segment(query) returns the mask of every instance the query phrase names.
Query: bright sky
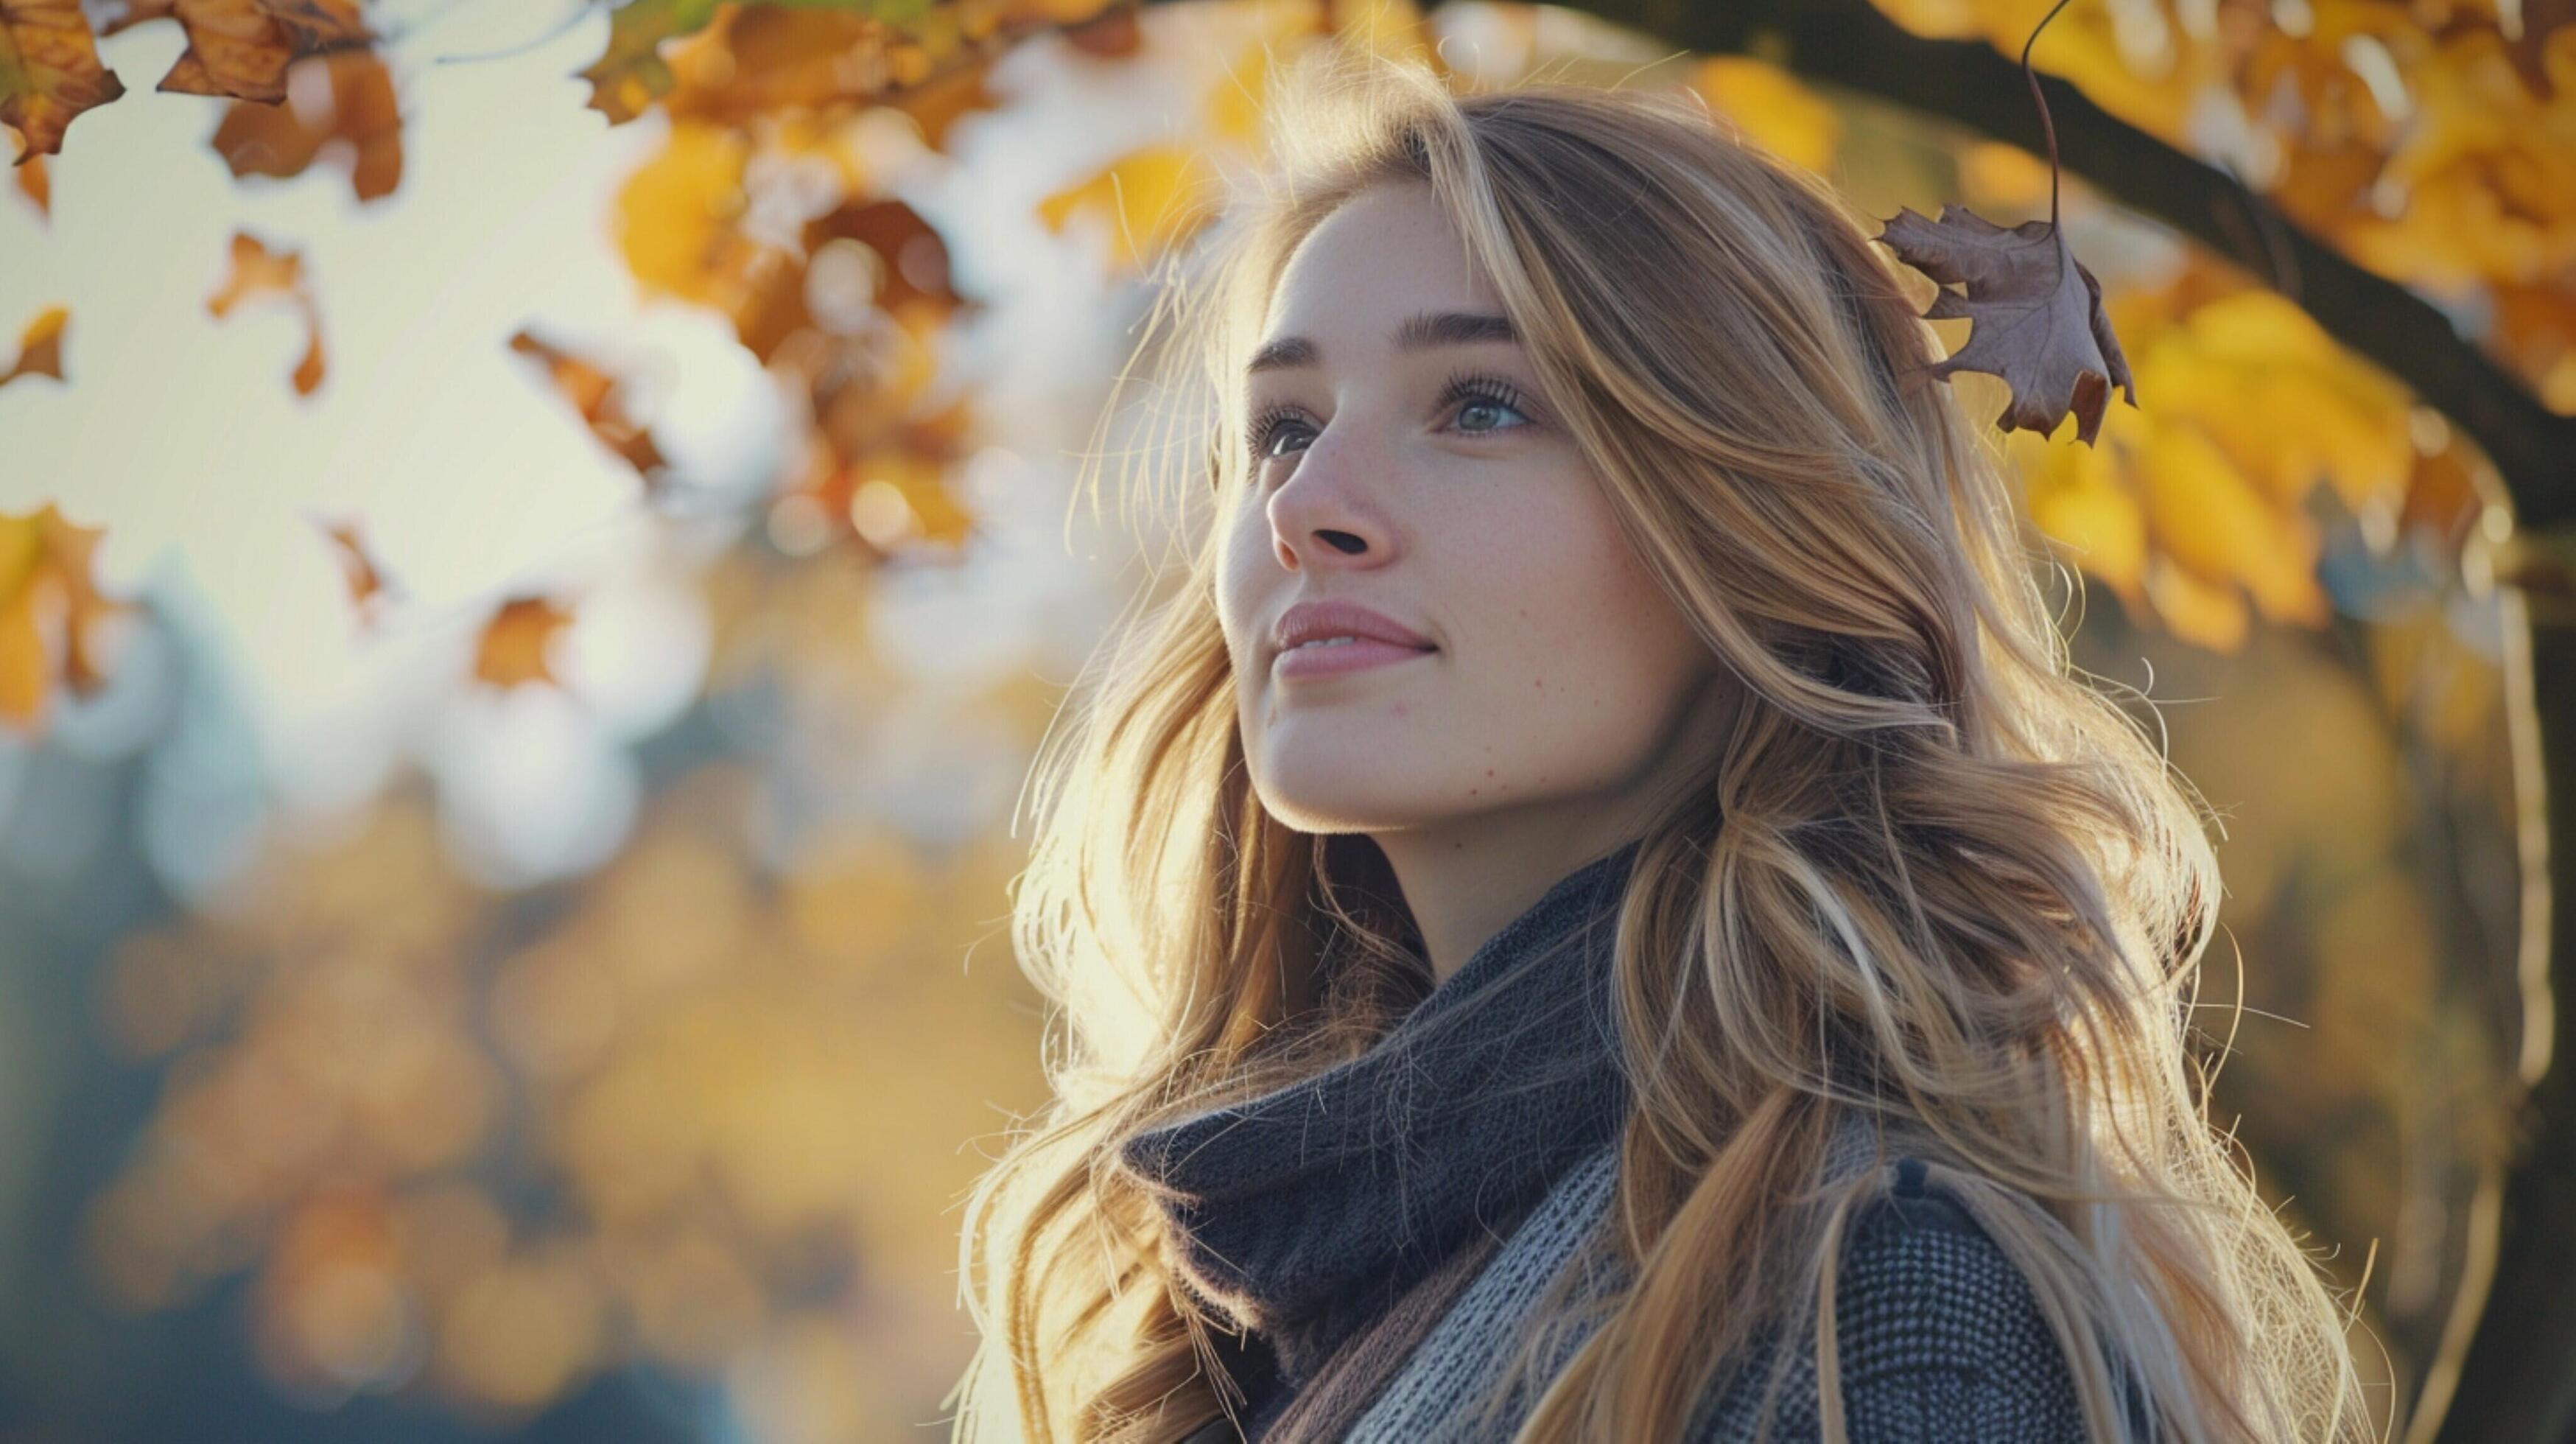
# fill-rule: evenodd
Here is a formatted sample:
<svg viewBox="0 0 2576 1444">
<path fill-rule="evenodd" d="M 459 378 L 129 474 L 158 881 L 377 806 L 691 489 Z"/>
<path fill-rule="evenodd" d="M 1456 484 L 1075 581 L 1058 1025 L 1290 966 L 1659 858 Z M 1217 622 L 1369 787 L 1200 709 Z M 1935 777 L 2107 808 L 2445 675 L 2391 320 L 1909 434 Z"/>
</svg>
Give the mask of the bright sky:
<svg viewBox="0 0 2576 1444">
<path fill-rule="evenodd" d="M 127 95 L 78 118 L 53 164 L 50 224 L 13 191 L 0 195 L 0 349 L 45 306 L 69 305 L 64 385 L 30 377 L 0 389 L 0 511 L 22 513 L 54 500 L 76 523 L 105 526 L 102 583 L 159 595 L 220 679 L 218 707 L 192 700 L 180 735 L 162 746 L 143 806 L 155 863 L 183 891 L 218 880 L 280 808 L 309 831 L 366 798 L 405 756 L 430 766 L 467 863 L 499 881 L 526 881 L 590 866 L 622 840 L 637 800 L 624 743 L 666 722 L 698 690 L 707 631 L 669 524 L 640 509 L 633 474 L 601 448 L 507 339 L 523 325 L 651 376 L 662 399 L 656 437 L 692 482 L 749 492 L 774 464 L 778 432 L 767 382 L 718 318 L 639 297 L 608 236 L 615 187 L 659 142 L 659 115 L 611 129 L 573 75 L 600 51 L 604 12 L 540 39 L 562 13 L 491 0 L 461 0 L 406 39 L 393 58 L 405 116 L 403 182 L 390 198 L 362 207 L 327 159 L 295 181 L 235 180 L 206 144 L 223 102 L 152 90 L 183 46 L 176 26 L 150 23 L 101 43 Z M 995 307 L 964 353 L 1002 436 L 972 470 L 999 532 L 993 553 L 959 572 L 890 588 L 885 640 L 924 677 L 920 707 L 1012 667 L 1066 679 L 1111 609 L 1102 561 L 1067 547 L 1061 488 L 1125 344 L 1126 313 L 1103 288 L 1099 235 L 1048 236 L 1033 214 L 1037 199 L 1179 123 L 1194 103 L 1181 66 L 1069 64 L 1034 46 L 1010 56 L 996 82 L 1013 104 L 952 133 L 958 168 L 925 174 L 904 193 L 953 240 L 960 283 Z M 480 625 L 503 596 L 558 587 L 580 598 L 565 670 L 579 701 L 536 687 L 501 696 L 459 685 Z M 302 250 L 319 299 L 328 374 L 316 395 L 300 399 L 287 380 L 304 346 L 300 320 L 274 302 L 209 316 L 235 227 Z M 54 740 L 65 749 L 112 756 L 142 740 L 177 692 L 163 657 L 131 655 L 105 698 L 57 711 Z M 66 870 L 108 799 L 26 788 L 24 751 L 0 742 L 0 812 L 47 809 L 0 831 L 44 846 Z M 319 519 L 353 519 L 404 597 L 380 634 L 362 636 Z M 1182 56 L 1222 20 L 1173 15 L 1151 25 Z M 749 511 L 696 544 L 712 551 Z M 527 46 L 503 58 L 433 62 Z"/>
</svg>

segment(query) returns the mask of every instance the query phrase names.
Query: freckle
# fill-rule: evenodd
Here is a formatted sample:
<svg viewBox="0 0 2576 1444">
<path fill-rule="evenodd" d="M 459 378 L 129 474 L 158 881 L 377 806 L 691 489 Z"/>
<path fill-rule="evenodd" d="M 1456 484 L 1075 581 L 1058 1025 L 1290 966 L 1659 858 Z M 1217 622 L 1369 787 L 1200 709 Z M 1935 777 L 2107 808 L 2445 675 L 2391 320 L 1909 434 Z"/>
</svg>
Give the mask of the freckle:
<svg viewBox="0 0 2576 1444">
<path fill-rule="evenodd" d="M 1486 775 L 1490 777 L 1494 775 L 1495 769 L 1489 768 L 1486 771 Z"/>
</svg>

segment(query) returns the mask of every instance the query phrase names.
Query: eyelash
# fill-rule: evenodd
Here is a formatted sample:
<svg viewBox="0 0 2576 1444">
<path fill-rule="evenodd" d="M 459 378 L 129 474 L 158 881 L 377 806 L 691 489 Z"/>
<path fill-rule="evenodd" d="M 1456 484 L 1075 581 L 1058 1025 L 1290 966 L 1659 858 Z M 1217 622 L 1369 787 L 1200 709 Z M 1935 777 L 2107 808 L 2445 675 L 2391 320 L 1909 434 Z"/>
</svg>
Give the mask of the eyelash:
<svg viewBox="0 0 2576 1444">
<path fill-rule="evenodd" d="M 1504 407 L 1529 417 L 1519 390 L 1499 377 L 1481 373 L 1460 373 L 1450 376 L 1435 404 L 1445 413 L 1471 401 Z M 1253 417 L 1247 430 L 1247 443 L 1254 466 L 1276 458 L 1267 454 L 1281 426 L 1296 421 L 1301 409 L 1286 403 L 1278 403 L 1266 408 Z M 1480 435 L 1513 428 L 1495 427 L 1486 432 L 1468 433 Z"/>
</svg>

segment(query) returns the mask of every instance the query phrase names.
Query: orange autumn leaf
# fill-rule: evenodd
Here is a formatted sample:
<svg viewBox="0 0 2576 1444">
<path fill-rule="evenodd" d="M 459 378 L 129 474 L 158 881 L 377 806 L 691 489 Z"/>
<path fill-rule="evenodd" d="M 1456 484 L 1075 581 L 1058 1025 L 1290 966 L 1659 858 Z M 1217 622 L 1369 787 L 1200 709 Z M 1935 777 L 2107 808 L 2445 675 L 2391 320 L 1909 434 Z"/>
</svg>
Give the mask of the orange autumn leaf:
<svg viewBox="0 0 2576 1444">
<path fill-rule="evenodd" d="M 893 86 L 927 80 L 930 70 L 919 50 L 881 20 L 855 11 L 762 6 L 725 6 L 704 29 L 672 47 L 668 55 L 675 84 L 664 105 L 669 114 L 748 125 L 752 116 L 848 101 L 870 100 Z"/>
<path fill-rule="evenodd" d="M 78 696 L 94 695 L 105 680 L 102 622 L 133 610 L 133 603 L 103 596 L 94 585 L 94 554 L 104 530 L 70 523 L 51 503 L 25 517 L 0 514 L 0 718 L 23 728 L 40 727 L 57 680 Z"/>
<path fill-rule="evenodd" d="M 967 63 L 951 66 L 917 84 L 888 90 L 880 103 L 911 118 L 921 129 L 924 143 L 933 150 L 944 150 L 950 128 L 967 114 L 995 109 L 1001 100 L 988 86 L 992 62 L 989 57 L 980 57 Z"/>
<path fill-rule="evenodd" d="M 597 439 L 634 468 L 650 493 L 659 489 L 669 465 L 646 427 L 628 414 L 624 384 L 593 362 L 568 352 L 523 328 L 510 339 L 511 350 L 537 358 L 546 368 L 559 393 L 572 404 Z"/>
<path fill-rule="evenodd" d="M 0 0 L 0 120 L 18 130 L 21 142 L 16 162 L 22 166 L 38 154 L 57 154 L 68 122 L 87 110 L 120 98 L 125 87 L 99 60 L 94 37 L 79 0 Z"/>
<path fill-rule="evenodd" d="M 229 107 L 210 142 L 237 177 L 254 174 L 285 178 L 302 174 L 326 148 L 345 157 L 354 193 L 361 202 L 377 200 L 395 191 L 402 174 L 401 118 L 389 69 L 373 51 L 352 49 L 300 60 L 289 71 L 284 104 L 238 101 Z"/>
<path fill-rule="evenodd" d="M 17 358 L 5 372 L 0 372 L 0 386 L 26 375 L 43 375 L 59 380 L 65 379 L 61 360 L 61 340 L 69 315 L 68 307 L 56 305 L 39 314 L 25 329 Z"/>
<path fill-rule="evenodd" d="M 243 302 L 274 295 L 286 299 L 300 313 L 307 330 L 307 348 L 293 373 L 293 384 L 299 395 L 310 395 L 319 385 L 325 372 L 317 308 L 303 271 L 301 252 L 289 249 L 273 251 L 249 232 L 236 230 L 230 246 L 231 274 L 223 286 L 207 300 L 210 313 L 221 319 Z"/>
<path fill-rule="evenodd" d="M 375 38 L 360 16 L 357 0 L 134 0 L 104 31 L 113 34 L 140 23 L 163 18 L 176 18 L 188 37 L 188 46 L 156 87 L 158 91 L 221 96 L 272 103 L 284 100 L 287 66 L 302 56 L 364 46 Z"/>
<path fill-rule="evenodd" d="M 29 155 L 25 162 L 14 170 L 15 187 L 36 209 L 41 217 L 50 219 L 50 178 L 48 169 L 42 157 Z"/>
<path fill-rule="evenodd" d="M 511 597 L 486 624 L 479 642 L 475 671 L 476 679 L 504 688 L 531 682 L 560 685 L 549 664 L 548 652 L 557 634 L 572 620 L 571 615 L 542 596 Z"/>
<path fill-rule="evenodd" d="M 1063 39 L 1081 52 L 1104 58 L 1122 58 L 1134 55 L 1141 49 L 1143 41 L 1138 4 L 1120 3 L 1105 9 L 1097 16 L 1066 28 L 1061 33 Z"/>
<path fill-rule="evenodd" d="M 320 524 L 332 547 L 335 557 L 342 567 L 353 605 L 359 611 L 362 621 L 372 624 L 381 606 L 395 594 L 384 576 L 380 566 L 361 538 L 355 520 Z"/>
</svg>

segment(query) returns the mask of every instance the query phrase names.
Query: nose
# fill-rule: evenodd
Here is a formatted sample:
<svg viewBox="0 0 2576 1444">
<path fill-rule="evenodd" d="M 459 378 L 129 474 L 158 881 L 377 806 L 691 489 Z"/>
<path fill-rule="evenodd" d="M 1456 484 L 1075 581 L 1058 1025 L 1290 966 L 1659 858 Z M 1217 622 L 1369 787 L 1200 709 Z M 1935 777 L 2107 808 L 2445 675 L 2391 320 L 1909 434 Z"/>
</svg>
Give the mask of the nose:
<svg viewBox="0 0 2576 1444">
<path fill-rule="evenodd" d="M 1338 436 L 1330 428 L 1298 454 L 1292 474 L 1271 495 L 1266 508 L 1272 526 L 1274 554 L 1285 569 L 1294 572 L 1310 566 L 1363 567 L 1383 564 L 1393 553 L 1393 528 L 1362 479 L 1388 476 L 1391 465 L 1383 458 L 1371 458 L 1346 426 Z"/>
</svg>

